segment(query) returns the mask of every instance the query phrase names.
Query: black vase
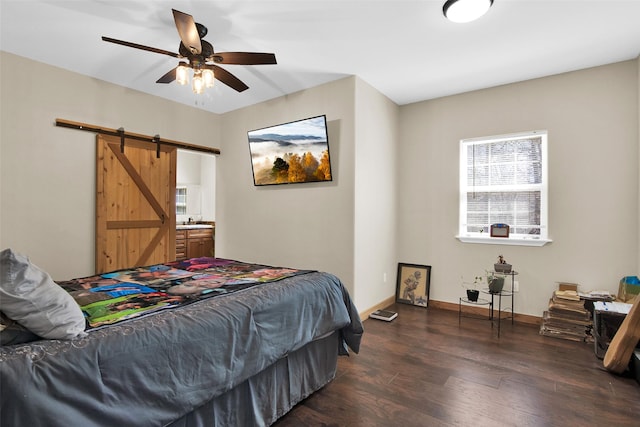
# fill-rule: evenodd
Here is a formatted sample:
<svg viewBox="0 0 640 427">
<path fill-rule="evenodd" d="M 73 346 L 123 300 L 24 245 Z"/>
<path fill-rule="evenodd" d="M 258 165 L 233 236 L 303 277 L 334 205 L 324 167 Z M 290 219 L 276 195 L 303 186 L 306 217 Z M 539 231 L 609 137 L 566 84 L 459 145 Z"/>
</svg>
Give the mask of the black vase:
<svg viewBox="0 0 640 427">
<path fill-rule="evenodd" d="M 479 292 L 478 290 L 473 290 L 467 289 L 466 291 L 467 295 L 467 299 L 472 302 L 476 302 L 478 300 Z"/>
</svg>

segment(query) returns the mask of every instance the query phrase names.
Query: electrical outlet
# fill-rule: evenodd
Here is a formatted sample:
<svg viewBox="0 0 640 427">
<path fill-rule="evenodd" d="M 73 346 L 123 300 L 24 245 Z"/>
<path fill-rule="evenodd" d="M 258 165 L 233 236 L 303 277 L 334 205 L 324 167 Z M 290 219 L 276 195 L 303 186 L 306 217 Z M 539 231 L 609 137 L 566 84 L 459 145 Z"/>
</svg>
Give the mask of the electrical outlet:
<svg viewBox="0 0 640 427">
<path fill-rule="evenodd" d="M 519 292 L 519 281 L 514 281 L 513 285 L 514 287 L 514 292 Z"/>
<path fill-rule="evenodd" d="M 387 281 L 387 274 L 385 273 L 383 273 L 383 282 L 386 283 Z"/>
</svg>

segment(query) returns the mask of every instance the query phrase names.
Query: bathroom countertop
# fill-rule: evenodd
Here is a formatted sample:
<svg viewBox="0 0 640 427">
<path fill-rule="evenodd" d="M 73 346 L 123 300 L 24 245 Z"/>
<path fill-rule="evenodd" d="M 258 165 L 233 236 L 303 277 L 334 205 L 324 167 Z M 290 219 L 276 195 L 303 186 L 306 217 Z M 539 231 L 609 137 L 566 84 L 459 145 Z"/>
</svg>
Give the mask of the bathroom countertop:
<svg viewBox="0 0 640 427">
<path fill-rule="evenodd" d="M 214 225 L 206 224 L 177 224 L 176 227 L 177 230 L 200 229 L 212 229 Z"/>
</svg>

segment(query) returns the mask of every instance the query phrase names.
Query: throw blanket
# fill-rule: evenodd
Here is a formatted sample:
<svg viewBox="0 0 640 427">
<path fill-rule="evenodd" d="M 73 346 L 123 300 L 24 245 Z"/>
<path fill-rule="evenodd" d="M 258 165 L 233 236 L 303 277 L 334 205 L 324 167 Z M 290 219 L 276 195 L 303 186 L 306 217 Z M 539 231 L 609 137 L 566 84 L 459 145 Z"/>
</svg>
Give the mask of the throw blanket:
<svg viewBox="0 0 640 427">
<path fill-rule="evenodd" d="M 60 286 L 72 295 L 81 308 L 86 317 L 89 329 L 111 324 L 148 314 L 158 310 L 177 307 L 210 297 L 232 293 L 264 283 L 311 272 L 311 270 L 301 270 L 246 263 L 227 259 L 203 257 L 157 265 L 117 271 L 100 275 L 58 282 Z"/>
</svg>

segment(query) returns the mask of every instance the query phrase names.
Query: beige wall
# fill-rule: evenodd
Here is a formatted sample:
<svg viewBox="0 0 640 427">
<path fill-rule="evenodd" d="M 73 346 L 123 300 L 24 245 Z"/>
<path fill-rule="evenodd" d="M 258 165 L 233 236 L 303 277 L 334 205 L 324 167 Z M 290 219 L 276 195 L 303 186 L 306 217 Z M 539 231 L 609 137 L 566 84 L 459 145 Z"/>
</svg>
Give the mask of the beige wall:
<svg viewBox="0 0 640 427">
<path fill-rule="evenodd" d="M 540 316 L 548 304 L 548 300 L 558 281 L 577 282 L 583 290 L 606 289 L 615 292 L 621 276 L 638 274 L 638 206 L 639 190 L 638 167 L 638 60 L 620 63 L 403 106 L 400 113 L 399 181 L 398 242 L 399 261 L 433 264 L 432 299 L 457 303 L 462 293 L 461 276 L 470 279 L 490 268 L 499 254 L 503 254 L 519 273 L 520 289 L 515 305 L 516 312 Z M 460 139 L 509 133 L 546 128 L 549 132 L 549 235 L 554 242 L 543 247 L 502 246 L 460 243 L 456 238 L 458 222 L 458 156 Z"/>
<path fill-rule="evenodd" d="M 397 202 L 396 161 L 399 133 L 398 129 L 399 107 L 367 83 L 360 79 L 356 79 L 355 148 L 355 166 L 354 258 L 355 290 L 354 299 L 361 310 L 368 309 L 395 294 L 396 282 L 396 212 L 398 208 Z"/>
<path fill-rule="evenodd" d="M 10 247 L 29 256 L 34 263 L 47 271 L 58 280 L 94 274 L 95 176 L 95 136 L 91 133 L 56 127 L 55 119 L 60 118 L 114 128 L 124 127 L 128 131 L 153 135 L 210 147 L 219 147 L 219 117 L 206 112 L 36 62 L 0 51 L 1 80 L 0 141 L 0 245 L 2 249 Z"/>
<path fill-rule="evenodd" d="M 395 294 L 396 247 L 395 242 L 395 161 L 398 133 L 397 127 L 399 107 L 359 78 L 351 77 L 223 115 L 222 131 L 223 157 L 219 164 L 216 251 L 219 256 L 273 264 L 316 269 L 333 273 L 341 279 L 362 311 Z M 327 114 L 333 183 L 254 187 L 246 131 L 321 114 Z"/>
<path fill-rule="evenodd" d="M 354 200 L 354 92 L 355 78 L 347 78 L 222 115 L 222 157 L 218 163 L 216 229 L 216 254 L 221 257 L 271 264 L 328 271 L 341 278 L 353 294 Z M 329 144 L 333 182 L 256 187 L 253 183 L 247 131 L 323 114 L 327 116 Z"/>
</svg>

